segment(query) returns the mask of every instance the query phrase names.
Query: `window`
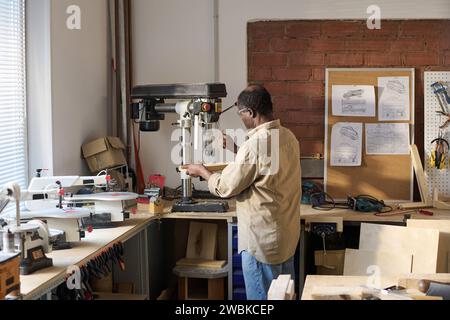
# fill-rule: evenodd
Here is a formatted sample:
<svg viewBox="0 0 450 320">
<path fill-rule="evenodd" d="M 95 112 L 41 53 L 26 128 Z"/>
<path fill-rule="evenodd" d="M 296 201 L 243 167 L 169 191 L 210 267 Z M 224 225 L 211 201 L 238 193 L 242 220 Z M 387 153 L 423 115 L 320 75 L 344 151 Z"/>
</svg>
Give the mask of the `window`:
<svg viewBox="0 0 450 320">
<path fill-rule="evenodd" d="M 22 188 L 26 188 L 27 180 L 27 136 L 26 103 L 25 35 L 25 0 L 0 0 L 0 188 L 10 182 L 17 182 Z"/>
</svg>

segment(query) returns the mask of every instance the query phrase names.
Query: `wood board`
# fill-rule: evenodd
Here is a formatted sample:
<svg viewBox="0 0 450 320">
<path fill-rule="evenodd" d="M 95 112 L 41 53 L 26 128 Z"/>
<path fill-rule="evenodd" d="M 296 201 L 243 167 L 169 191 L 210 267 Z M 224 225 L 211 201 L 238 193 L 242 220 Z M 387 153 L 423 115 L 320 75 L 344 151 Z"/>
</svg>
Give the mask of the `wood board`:
<svg viewBox="0 0 450 320">
<path fill-rule="evenodd" d="M 349 194 L 355 196 L 362 194 L 367 194 L 386 201 L 413 201 L 413 173 L 410 155 L 365 155 L 365 126 L 363 126 L 362 163 L 361 167 L 332 167 L 330 159 L 332 127 L 339 122 L 380 123 L 410 123 L 410 129 L 411 145 L 414 141 L 414 88 L 415 84 L 413 68 L 403 68 L 395 69 L 391 68 L 353 69 L 341 69 L 331 68 L 326 71 L 326 102 L 325 125 L 325 191 L 331 195 L 335 200 L 345 200 Z M 376 106 L 378 106 L 378 77 L 392 77 L 409 77 L 410 90 L 410 121 L 398 121 L 382 122 L 378 121 L 378 107 L 375 117 L 364 117 L 332 116 L 332 85 L 368 85 L 375 86 Z"/>
<path fill-rule="evenodd" d="M 439 230 L 440 234 L 438 254 L 437 271 L 439 273 L 450 273 L 449 265 L 450 241 L 450 220 L 435 220 L 413 219 L 408 219 L 407 224 L 408 227 L 420 228 L 431 229 L 435 229 Z"/>
<path fill-rule="evenodd" d="M 435 273 L 437 270 L 437 262 L 439 246 L 439 238 L 440 240 L 439 230 L 431 229 L 425 229 L 415 228 L 362 223 L 360 235 L 360 250 L 377 251 L 383 251 L 395 253 L 409 253 L 413 255 L 413 262 L 412 273 Z"/>
<path fill-rule="evenodd" d="M 390 275 L 406 274 L 411 273 L 413 256 L 411 254 L 399 252 L 390 252 L 376 251 L 360 250 L 346 249 L 345 255 L 344 272 L 344 276 L 361 276 L 370 275 L 367 271 L 370 266 L 376 266 L 380 268 L 380 274 L 391 276 Z"/>
<path fill-rule="evenodd" d="M 204 223 L 192 222 L 190 223 L 186 257 L 188 259 L 215 260 L 216 255 L 217 243 L 217 235 L 218 225 L 211 223 Z"/>
<path fill-rule="evenodd" d="M 219 269 L 223 268 L 226 264 L 226 260 L 204 260 L 184 259 L 180 259 L 176 264 L 177 266 L 192 267 L 210 269 Z"/>
</svg>

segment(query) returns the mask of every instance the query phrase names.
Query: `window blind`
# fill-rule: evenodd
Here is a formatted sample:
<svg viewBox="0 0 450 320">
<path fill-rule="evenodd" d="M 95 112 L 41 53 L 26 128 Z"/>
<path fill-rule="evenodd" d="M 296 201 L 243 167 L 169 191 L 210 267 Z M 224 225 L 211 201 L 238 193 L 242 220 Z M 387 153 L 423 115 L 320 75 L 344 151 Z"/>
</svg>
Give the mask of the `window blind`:
<svg viewBox="0 0 450 320">
<path fill-rule="evenodd" d="M 27 131 L 26 108 L 26 88 L 25 45 L 25 0 L 0 0 L 0 188 L 10 182 L 17 182 L 22 188 L 26 188 L 27 180 Z M 13 206 L 10 205 L 7 210 L 12 210 Z"/>
</svg>

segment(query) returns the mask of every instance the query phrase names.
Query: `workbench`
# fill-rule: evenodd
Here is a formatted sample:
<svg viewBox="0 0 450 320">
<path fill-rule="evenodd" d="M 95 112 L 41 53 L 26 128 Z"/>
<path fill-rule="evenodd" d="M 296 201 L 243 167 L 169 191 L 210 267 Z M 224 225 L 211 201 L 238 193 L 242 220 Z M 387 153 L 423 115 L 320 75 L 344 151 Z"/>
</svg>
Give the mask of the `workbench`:
<svg viewBox="0 0 450 320">
<path fill-rule="evenodd" d="M 40 270 L 30 275 L 20 277 L 21 281 L 21 292 L 24 300 L 43 299 L 51 300 L 51 290 L 57 287 L 64 282 L 67 276 L 67 269 L 72 266 L 81 266 L 96 256 L 104 249 L 118 242 L 125 242 L 138 235 L 142 237 L 143 244 L 141 270 L 143 279 L 148 278 L 148 251 L 146 247 L 147 243 L 147 227 L 156 218 L 145 215 L 139 214 L 134 216 L 130 219 L 122 223 L 117 228 L 95 230 L 91 233 L 86 233 L 86 238 L 80 242 L 73 244 L 73 248 L 68 250 L 54 251 L 47 256 L 53 259 L 53 267 Z M 148 280 L 142 283 L 145 287 L 140 290 L 148 294 Z"/>
<path fill-rule="evenodd" d="M 318 287 L 322 288 L 333 287 L 356 287 L 367 286 L 369 278 L 369 276 L 327 276 L 309 275 L 306 279 L 304 288 L 301 300 L 313 300 L 314 289 Z M 392 276 L 387 277 L 385 276 L 380 278 L 381 288 L 387 288 L 393 286 L 401 285 L 404 286 L 404 283 L 399 283 L 399 281 L 407 279 L 413 279 L 417 280 L 424 279 L 447 283 L 450 283 L 450 274 L 429 274 L 427 275 L 411 274 Z"/>
<path fill-rule="evenodd" d="M 186 236 L 185 227 L 180 235 L 179 229 L 169 230 L 167 237 L 171 243 L 149 243 L 149 227 L 153 222 L 159 224 L 163 221 L 182 221 L 186 224 L 192 220 L 202 220 L 226 224 L 226 235 L 222 235 L 218 242 L 226 243 L 225 248 L 219 249 L 220 258 L 231 262 L 232 228 L 236 226 L 237 220 L 235 201 L 229 201 L 230 209 L 227 213 L 170 213 L 171 202 L 166 202 L 164 213 L 160 215 L 154 216 L 140 212 L 131 215 L 131 219 L 119 224 L 117 228 L 95 230 L 91 233 L 87 233 L 85 239 L 75 244 L 72 249 L 52 252 L 49 256 L 53 259 L 54 267 L 41 270 L 29 276 L 21 276 L 21 291 L 24 299 L 32 299 L 51 298 L 50 291 L 64 282 L 67 275 L 67 268 L 74 265 L 81 266 L 94 257 L 105 248 L 117 242 L 126 242 L 134 237 L 139 239 L 139 253 L 132 255 L 139 259 L 138 266 L 141 282 L 139 290 L 142 294 L 148 294 L 150 289 L 149 272 L 149 245 L 161 246 L 160 251 L 166 251 L 171 248 L 168 267 L 177 259 L 182 258 L 184 248 L 180 244 Z M 345 224 L 376 223 L 404 225 L 404 215 L 378 217 L 371 213 L 357 213 L 353 211 L 344 209 L 336 209 L 329 211 L 319 211 L 302 204 L 299 224 L 302 223 L 302 235 L 299 248 L 300 260 L 300 276 L 299 283 L 301 291 L 306 284 L 304 282 L 305 274 L 303 265 L 305 245 L 303 240 L 305 233 L 303 220 L 316 217 L 342 217 Z M 428 219 L 450 219 L 450 211 L 432 210 L 435 216 L 428 216 L 412 214 L 411 218 Z M 228 284 L 229 294 L 232 287 L 232 272 L 230 267 Z M 170 274 L 171 270 L 166 271 Z"/>
</svg>

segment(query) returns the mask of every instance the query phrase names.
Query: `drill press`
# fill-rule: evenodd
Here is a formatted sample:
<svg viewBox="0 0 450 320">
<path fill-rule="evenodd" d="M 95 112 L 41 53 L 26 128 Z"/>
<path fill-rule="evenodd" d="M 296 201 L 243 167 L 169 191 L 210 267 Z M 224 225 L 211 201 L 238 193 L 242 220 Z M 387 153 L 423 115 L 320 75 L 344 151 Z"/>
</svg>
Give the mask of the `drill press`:
<svg viewBox="0 0 450 320">
<path fill-rule="evenodd" d="M 192 164 L 192 141 L 191 137 L 193 134 L 194 147 L 198 146 L 200 128 L 210 129 L 211 125 L 218 122 L 222 111 L 222 98 L 226 98 L 227 94 L 225 85 L 220 83 L 214 83 L 210 84 L 182 84 L 160 85 L 147 85 L 134 87 L 131 95 L 133 99 L 140 100 L 140 102 L 132 104 L 132 119 L 140 119 L 140 130 L 144 132 L 155 132 L 160 130 L 160 121 L 165 120 L 165 113 L 176 113 L 180 115 L 178 125 L 181 130 L 182 162 L 181 165 L 185 165 Z M 192 196 L 192 184 L 191 177 L 186 174 L 186 172 L 180 171 L 182 186 L 182 199 L 173 206 L 172 212 L 226 212 L 228 209 L 228 202 L 195 201 Z M 166 103 L 166 100 L 175 100 L 178 102 L 172 103 Z"/>
</svg>

